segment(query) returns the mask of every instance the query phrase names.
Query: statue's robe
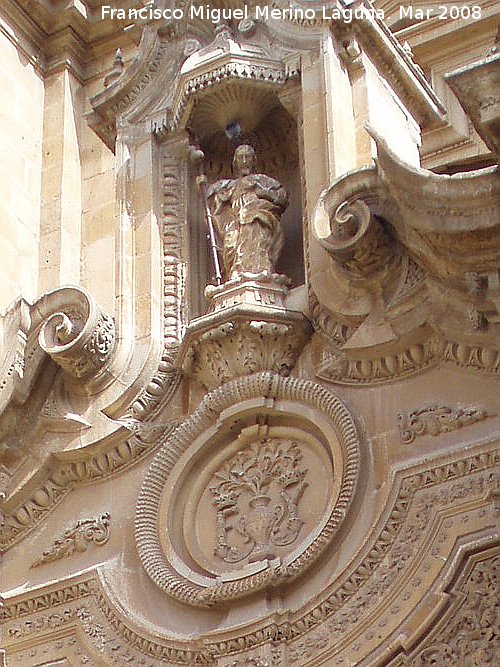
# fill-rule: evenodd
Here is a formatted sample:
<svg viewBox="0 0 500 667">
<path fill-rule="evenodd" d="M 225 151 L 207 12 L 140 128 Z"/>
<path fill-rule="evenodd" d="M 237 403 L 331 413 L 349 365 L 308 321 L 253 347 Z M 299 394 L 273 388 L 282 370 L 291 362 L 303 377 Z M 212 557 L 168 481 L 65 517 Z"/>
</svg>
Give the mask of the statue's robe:
<svg viewBox="0 0 500 667">
<path fill-rule="evenodd" d="M 264 174 L 250 174 L 236 179 L 226 179 L 217 182 L 210 187 L 207 193 L 208 202 L 215 222 L 218 240 L 222 249 L 222 257 L 226 279 L 231 279 L 244 274 L 272 273 L 283 244 L 283 236 L 280 221 L 281 216 L 288 203 L 288 195 L 282 185 L 274 179 Z"/>
</svg>

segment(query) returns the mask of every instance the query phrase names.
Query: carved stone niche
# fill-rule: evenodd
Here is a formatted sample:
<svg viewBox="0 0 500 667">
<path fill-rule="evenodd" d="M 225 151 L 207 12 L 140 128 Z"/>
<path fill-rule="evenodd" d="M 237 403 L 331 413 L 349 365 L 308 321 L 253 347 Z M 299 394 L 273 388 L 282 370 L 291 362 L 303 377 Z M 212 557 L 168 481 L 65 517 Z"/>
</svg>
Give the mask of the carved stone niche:
<svg viewBox="0 0 500 667">
<path fill-rule="evenodd" d="M 137 504 L 136 537 L 139 553 L 146 572 L 161 589 L 185 603 L 203 606 L 241 597 L 269 587 L 286 584 L 310 566 L 331 542 L 344 519 L 354 497 L 359 461 L 357 432 L 352 418 L 343 404 L 326 389 L 309 381 L 287 378 L 268 372 L 237 379 L 207 394 L 197 411 L 173 432 L 150 466 Z"/>
<path fill-rule="evenodd" d="M 282 214 L 283 253 L 277 258 L 276 271 L 286 273 L 296 287 L 304 282 L 304 266 L 302 236 L 302 211 L 297 124 L 297 110 L 300 93 L 297 81 L 297 70 L 284 62 L 283 48 L 270 53 L 265 26 L 260 24 L 250 44 L 243 32 L 233 32 L 225 25 L 216 26 L 213 42 L 194 51 L 183 63 L 173 96 L 171 114 L 164 127 L 156 132 L 160 141 L 165 140 L 180 128 L 186 128 L 204 153 L 203 168 L 208 184 L 234 177 L 232 160 L 235 149 L 239 144 L 248 143 L 255 149 L 257 156 L 256 173 L 264 174 L 279 181 L 288 193 L 291 203 Z M 189 246 L 190 250 L 189 265 L 195 271 L 188 271 L 189 307 L 191 317 L 197 317 L 207 310 L 203 295 L 204 286 L 212 280 L 213 272 L 206 246 L 206 234 L 203 209 L 195 182 L 196 175 L 191 167 L 187 197 Z M 228 281 L 230 272 L 223 272 L 223 279 Z M 282 101 L 285 97 L 287 101 L 286 109 Z"/>
</svg>

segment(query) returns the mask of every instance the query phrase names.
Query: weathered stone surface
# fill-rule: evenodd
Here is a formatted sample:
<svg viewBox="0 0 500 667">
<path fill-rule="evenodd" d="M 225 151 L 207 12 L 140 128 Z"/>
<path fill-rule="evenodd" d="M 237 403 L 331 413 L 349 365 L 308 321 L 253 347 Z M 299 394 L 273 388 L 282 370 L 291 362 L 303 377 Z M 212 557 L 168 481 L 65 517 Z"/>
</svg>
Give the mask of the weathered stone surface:
<svg viewBox="0 0 500 667">
<path fill-rule="evenodd" d="M 500 188 L 495 93 L 499 9 L 488 0 L 477 0 L 482 18 L 399 24 L 394 0 L 374 2 L 408 44 L 402 47 L 376 15 L 326 19 L 321 14 L 230 21 L 100 18 L 101 2 L 46 3 L 6 0 L 0 9 L 0 99 L 0 240 L 0 539 L 2 586 L 0 662 L 9 667 L 175 667 L 328 667 L 348 665 L 495 665 L 498 652 L 498 472 L 500 343 Z M 204 205 L 197 182 L 207 186 L 223 271 L 217 286 L 205 237 Z M 239 175 L 231 170 L 235 148 L 243 143 L 254 147 L 258 163 Z M 208 3 L 212 9 L 243 10 L 237 1 Z"/>
</svg>

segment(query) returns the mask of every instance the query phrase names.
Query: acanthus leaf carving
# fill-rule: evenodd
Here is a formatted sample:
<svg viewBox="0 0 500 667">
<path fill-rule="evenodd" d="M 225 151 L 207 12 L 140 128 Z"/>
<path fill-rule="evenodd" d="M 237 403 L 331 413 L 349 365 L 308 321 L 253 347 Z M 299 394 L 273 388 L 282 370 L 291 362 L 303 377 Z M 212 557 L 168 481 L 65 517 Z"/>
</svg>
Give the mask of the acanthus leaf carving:
<svg viewBox="0 0 500 667">
<path fill-rule="evenodd" d="M 464 427 L 486 419 L 489 415 L 484 409 L 471 407 L 469 408 L 452 408 L 448 406 L 440 405 L 435 405 L 413 410 L 408 413 L 398 413 L 398 425 L 401 438 L 404 444 L 409 444 L 414 441 L 416 437 L 427 434 L 434 436 Z"/>
<path fill-rule="evenodd" d="M 76 552 L 79 553 L 85 552 L 92 543 L 98 546 L 102 546 L 108 541 L 109 537 L 110 514 L 106 512 L 97 518 L 82 520 L 78 521 L 75 525 L 65 531 L 63 536 L 55 540 L 51 548 L 43 552 L 42 556 L 33 562 L 31 567 L 34 568 L 53 561 L 69 557 Z"/>
</svg>

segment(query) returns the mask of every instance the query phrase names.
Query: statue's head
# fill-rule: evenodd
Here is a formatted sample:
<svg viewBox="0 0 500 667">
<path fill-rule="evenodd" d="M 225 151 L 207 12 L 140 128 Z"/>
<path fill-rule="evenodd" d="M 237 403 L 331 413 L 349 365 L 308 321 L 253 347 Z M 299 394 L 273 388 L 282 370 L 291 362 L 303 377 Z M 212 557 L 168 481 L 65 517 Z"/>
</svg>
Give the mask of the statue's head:
<svg viewBox="0 0 500 667">
<path fill-rule="evenodd" d="M 237 176 L 245 176 L 249 174 L 254 173 L 256 164 L 256 153 L 252 146 L 246 144 L 242 144 L 235 149 L 233 160 L 233 167 L 234 171 Z"/>
</svg>

